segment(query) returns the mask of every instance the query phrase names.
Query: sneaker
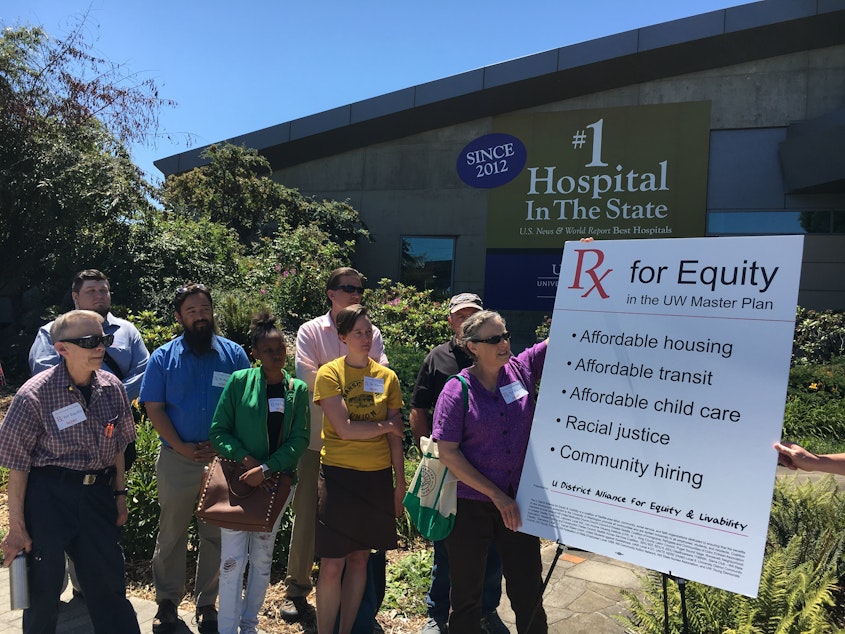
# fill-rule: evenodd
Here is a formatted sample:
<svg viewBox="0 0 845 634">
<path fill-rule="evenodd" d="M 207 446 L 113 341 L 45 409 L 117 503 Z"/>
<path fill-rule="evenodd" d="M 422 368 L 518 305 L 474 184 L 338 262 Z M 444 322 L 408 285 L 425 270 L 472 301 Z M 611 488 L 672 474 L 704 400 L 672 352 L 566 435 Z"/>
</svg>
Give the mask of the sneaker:
<svg viewBox="0 0 845 634">
<path fill-rule="evenodd" d="M 296 596 L 288 598 L 284 601 L 280 609 L 280 616 L 287 621 L 294 622 L 298 621 L 303 618 L 310 608 L 306 598 L 301 596 Z"/>
<path fill-rule="evenodd" d="M 494 610 L 483 616 L 481 620 L 481 629 L 486 634 L 510 634 L 510 631 L 498 615 L 496 610 Z"/>
<path fill-rule="evenodd" d="M 158 603 L 158 609 L 154 617 L 152 627 L 153 634 L 170 634 L 175 631 L 177 625 L 180 621 L 176 605 L 170 600 L 166 599 Z"/>
<path fill-rule="evenodd" d="M 197 607 L 195 618 L 199 634 L 217 634 L 218 630 L 218 613 L 216 609 L 213 605 L 206 605 Z"/>
<path fill-rule="evenodd" d="M 427 620 L 420 631 L 420 634 L 448 634 L 448 627 L 446 623 L 441 623 L 430 617 Z"/>
</svg>

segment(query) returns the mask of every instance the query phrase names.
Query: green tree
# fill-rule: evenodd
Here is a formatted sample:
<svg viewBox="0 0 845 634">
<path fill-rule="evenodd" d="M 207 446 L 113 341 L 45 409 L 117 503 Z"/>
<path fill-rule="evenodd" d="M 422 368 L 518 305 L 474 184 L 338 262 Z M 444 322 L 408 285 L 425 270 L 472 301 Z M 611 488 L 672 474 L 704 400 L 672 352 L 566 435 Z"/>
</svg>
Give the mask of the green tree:
<svg viewBox="0 0 845 634">
<path fill-rule="evenodd" d="M 106 244 L 111 251 L 120 251 L 129 235 L 127 223 L 148 212 L 150 191 L 139 170 L 131 161 L 124 143 L 143 139 L 156 128 L 158 107 L 173 103 L 159 98 L 154 82 L 127 75 L 125 69 L 91 54 L 91 45 L 84 41 L 81 24 L 65 39 L 49 38 L 42 29 L 33 27 L 7 27 L 0 34 L 0 249 L 5 267 L 0 293 L 16 297 L 25 288 L 38 287 L 57 299 L 68 285 L 69 271 L 93 265 Z"/>
<path fill-rule="evenodd" d="M 237 232 L 240 242 L 252 251 L 259 250 L 262 238 L 274 238 L 279 232 L 309 226 L 318 228 L 334 243 L 341 244 L 361 238 L 368 239 L 369 235 L 356 210 L 347 202 L 316 200 L 272 180 L 272 170 L 268 160 L 255 150 L 229 144 L 209 146 L 203 155 L 211 163 L 185 173 L 168 177 L 164 183 L 161 197 L 166 208 L 178 214 L 195 219 L 203 218 L 226 225 Z"/>
</svg>

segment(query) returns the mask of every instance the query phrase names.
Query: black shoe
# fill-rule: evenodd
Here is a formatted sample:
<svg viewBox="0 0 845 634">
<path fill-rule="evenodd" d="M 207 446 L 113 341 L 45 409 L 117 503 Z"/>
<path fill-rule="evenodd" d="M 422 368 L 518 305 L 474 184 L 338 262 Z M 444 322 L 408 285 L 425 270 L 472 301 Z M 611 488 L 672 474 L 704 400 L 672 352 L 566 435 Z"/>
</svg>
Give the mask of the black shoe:
<svg viewBox="0 0 845 634">
<path fill-rule="evenodd" d="M 280 609 L 280 614 L 285 621 L 296 622 L 303 618 L 305 614 L 309 611 L 310 607 L 305 597 L 299 596 L 295 596 L 285 600 Z"/>
<path fill-rule="evenodd" d="M 158 603 L 158 609 L 153 621 L 152 628 L 153 634 L 170 634 L 175 631 L 176 626 L 180 621 L 176 605 L 171 601 L 166 599 Z"/>
<path fill-rule="evenodd" d="M 197 608 L 195 618 L 198 630 L 200 634 L 218 634 L 218 613 L 216 609 L 213 605 L 205 605 Z"/>
</svg>

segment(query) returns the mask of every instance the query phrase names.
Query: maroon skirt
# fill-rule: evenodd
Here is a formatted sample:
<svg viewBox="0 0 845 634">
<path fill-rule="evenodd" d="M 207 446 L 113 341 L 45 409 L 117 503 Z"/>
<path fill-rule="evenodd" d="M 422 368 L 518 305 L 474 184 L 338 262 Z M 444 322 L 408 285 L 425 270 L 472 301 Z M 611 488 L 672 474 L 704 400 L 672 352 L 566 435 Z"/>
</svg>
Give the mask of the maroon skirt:
<svg viewBox="0 0 845 634">
<path fill-rule="evenodd" d="M 318 502 L 315 551 L 318 557 L 341 558 L 357 550 L 388 550 L 397 548 L 396 524 L 393 499 L 394 488 L 391 468 L 375 471 L 363 471 L 333 466 L 321 465 L 318 484 Z"/>
</svg>

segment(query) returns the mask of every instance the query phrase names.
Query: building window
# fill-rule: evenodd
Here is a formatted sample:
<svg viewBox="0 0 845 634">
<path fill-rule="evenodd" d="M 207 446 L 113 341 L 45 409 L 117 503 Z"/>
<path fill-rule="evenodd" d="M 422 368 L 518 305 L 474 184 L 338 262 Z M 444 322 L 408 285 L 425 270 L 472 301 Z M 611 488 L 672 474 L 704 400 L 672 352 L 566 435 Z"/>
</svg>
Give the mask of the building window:
<svg viewBox="0 0 845 634">
<path fill-rule="evenodd" d="M 707 216 L 707 235 L 766 235 L 843 233 L 845 229 L 845 212 L 824 210 L 820 211 L 765 211 L 743 212 L 709 212 Z"/>
<path fill-rule="evenodd" d="M 455 237 L 413 236 L 402 236 L 401 241 L 400 281 L 404 284 L 411 285 L 421 290 L 433 290 L 432 296 L 437 299 L 446 299 L 452 294 L 455 241 Z"/>
</svg>

